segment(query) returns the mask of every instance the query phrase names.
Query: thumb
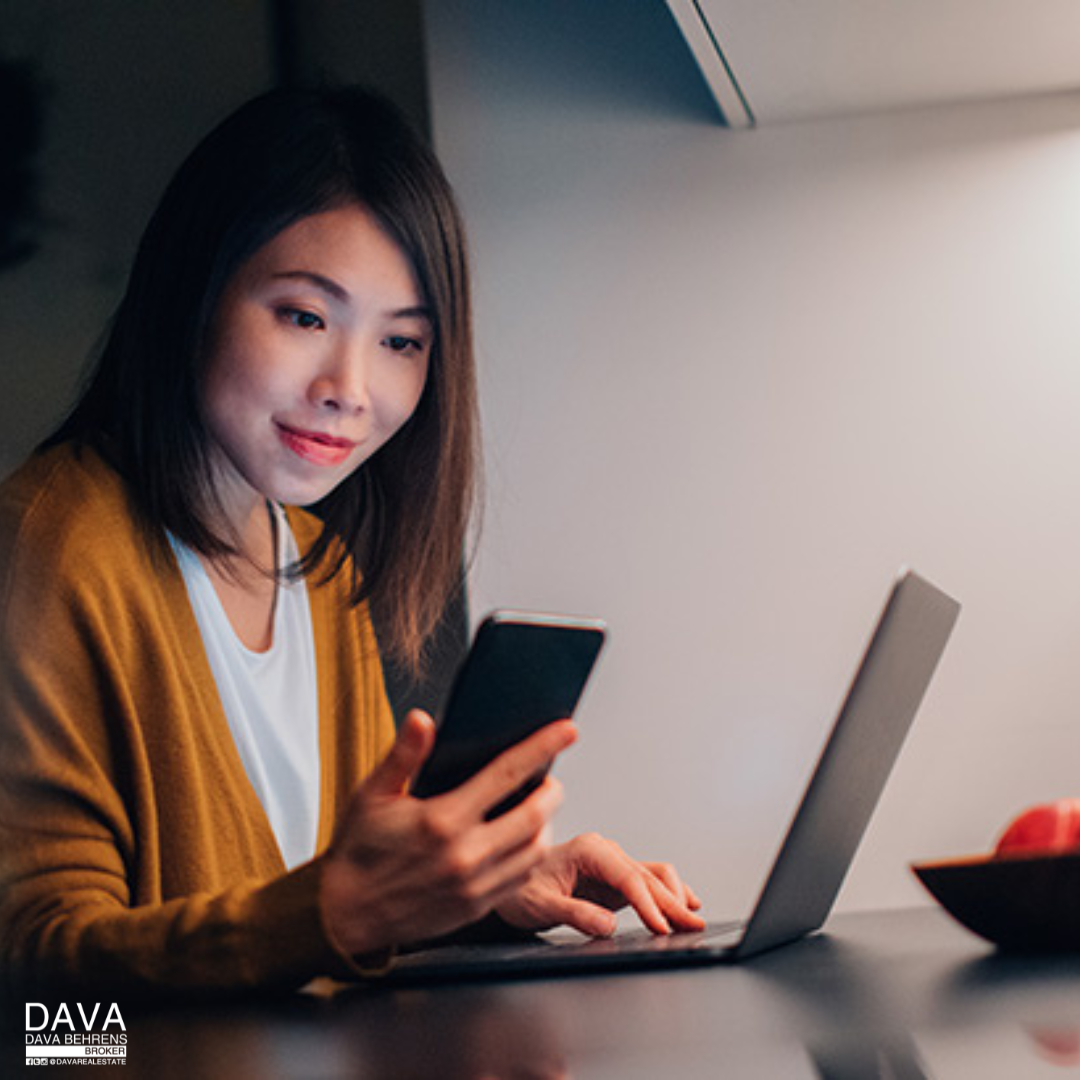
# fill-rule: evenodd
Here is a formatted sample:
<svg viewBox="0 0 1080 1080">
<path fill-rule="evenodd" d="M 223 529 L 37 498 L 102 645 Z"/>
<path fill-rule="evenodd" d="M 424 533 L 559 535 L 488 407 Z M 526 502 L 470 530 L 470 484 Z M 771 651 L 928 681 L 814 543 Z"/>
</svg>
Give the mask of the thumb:
<svg viewBox="0 0 1080 1080">
<path fill-rule="evenodd" d="M 544 914 L 551 919 L 553 924 L 566 926 L 590 937 L 599 938 L 611 937 L 617 927 L 616 917 L 611 911 L 588 901 L 572 897 L 560 897 L 551 899 Z"/>
<path fill-rule="evenodd" d="M 368 792 L 381 795 L 401 795 L 414 778 L 431 751 L 435 737 L 435 724 L 429 715 L 421 710 L 415 709 L 409 712 L 401 724 L 394 744 L 388 754 L 370 775 L 364 786 Z"/>
</svg>

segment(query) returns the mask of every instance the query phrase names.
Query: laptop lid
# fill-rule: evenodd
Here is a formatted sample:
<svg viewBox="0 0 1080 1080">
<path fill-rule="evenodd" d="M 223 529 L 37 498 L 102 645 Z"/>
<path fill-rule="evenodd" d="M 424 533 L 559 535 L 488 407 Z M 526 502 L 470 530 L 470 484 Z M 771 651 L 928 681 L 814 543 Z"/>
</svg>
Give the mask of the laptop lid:
<svg viewBox="0 0 1080 1080">
<path fill-rule="evenodd" d="M 911 570 L 902 570 L 896 581 L 765 884 L 736 953 L 745 957 L 818 930 L 829 914 L 961 611 L 956 601 Z"/>
</svg>

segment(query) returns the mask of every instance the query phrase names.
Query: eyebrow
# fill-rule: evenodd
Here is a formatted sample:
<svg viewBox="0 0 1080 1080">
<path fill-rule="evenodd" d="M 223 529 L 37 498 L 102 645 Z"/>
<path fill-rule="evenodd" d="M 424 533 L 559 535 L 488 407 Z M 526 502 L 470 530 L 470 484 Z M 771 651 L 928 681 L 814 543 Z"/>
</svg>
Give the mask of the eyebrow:
<svg viewBox="0 0 1080 1080">
<path fill-rule="evenodd" d="M 303 270 L 278 271 L 271 276 L 275 279 L 300 280 L 308 282 L 338 301 L 344 303 L 351 299 L 349 292 L 334 280 L 316 272 Z M 429 322 L 433 321 L 430 309 L 427 305 L 414 305 L 390 311 L 392 318 L 422 318 Z"/>
</svg>

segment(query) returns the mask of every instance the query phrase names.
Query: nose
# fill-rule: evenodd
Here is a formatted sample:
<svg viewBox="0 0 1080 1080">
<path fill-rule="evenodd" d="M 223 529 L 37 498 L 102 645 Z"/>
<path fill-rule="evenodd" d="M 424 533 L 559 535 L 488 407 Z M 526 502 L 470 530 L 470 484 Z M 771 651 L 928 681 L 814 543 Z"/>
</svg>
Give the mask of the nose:
<svg viewBox="0 0 1080 1080">
<path fill-rule="evenodd" d="M 341 347 L 328 356 L 310 384 L 309 397 L 313 404 L 325 411 L 347 414 L 361 413 L 367 408 L 369 400 L 369 377 L 370 363 L 363 346 Z"/>
</svg>

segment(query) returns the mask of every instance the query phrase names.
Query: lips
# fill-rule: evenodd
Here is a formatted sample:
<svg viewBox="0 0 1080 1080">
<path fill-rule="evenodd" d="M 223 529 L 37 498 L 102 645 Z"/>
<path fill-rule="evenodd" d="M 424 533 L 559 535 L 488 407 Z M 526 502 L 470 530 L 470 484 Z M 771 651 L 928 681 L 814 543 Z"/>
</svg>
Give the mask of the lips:
<svg viewBox="0 0 1080 1080">
<path fill-rule="evenodd" d="M 278 423 L 277 428 L 280 439 L 287 448 L 305 461 L 321 466 L 332 466 L 341 464 L 346 460 L 357 444 L 350 440 L 324 433 L 297 429 Z"/>
</svg>

